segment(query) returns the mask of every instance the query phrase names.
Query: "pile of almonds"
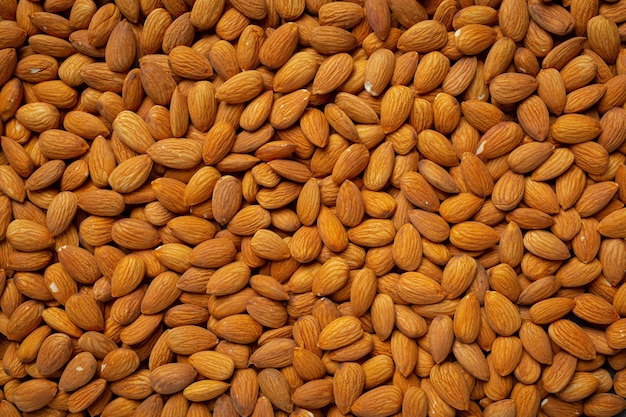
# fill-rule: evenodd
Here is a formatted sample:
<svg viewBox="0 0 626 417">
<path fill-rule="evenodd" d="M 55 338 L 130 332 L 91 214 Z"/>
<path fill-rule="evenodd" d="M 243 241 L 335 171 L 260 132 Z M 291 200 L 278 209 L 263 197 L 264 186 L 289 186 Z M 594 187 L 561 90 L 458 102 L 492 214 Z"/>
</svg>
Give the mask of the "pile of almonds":
<svg viewBox="0 0 626 417">
<path fill-rule="evenodd" d="M 0 0 L 0 416 L 63 417 L 285 417 L 485 416 L 526 417 L 615 416 L 626 407 L 626 0 L 41 0 Z"/>
</svg>

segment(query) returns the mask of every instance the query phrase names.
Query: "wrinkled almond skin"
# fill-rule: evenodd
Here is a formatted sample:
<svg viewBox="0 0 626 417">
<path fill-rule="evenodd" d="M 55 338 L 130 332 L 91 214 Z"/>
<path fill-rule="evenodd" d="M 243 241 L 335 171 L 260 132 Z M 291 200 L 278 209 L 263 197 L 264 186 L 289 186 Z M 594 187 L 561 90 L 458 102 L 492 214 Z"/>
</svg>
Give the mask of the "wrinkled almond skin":
<svg viewBox="0 0 626 417">
<path fill-rule="evenodd" d="M 625 411 L 626 283 L 626 0 L 427 0 L 182 0 L 60 0 L 32 1 L 0 0 L 0 334 L 0 416 L 295 416 L 397 417 L 402 416 L 613 416 Z"/>
</svg>

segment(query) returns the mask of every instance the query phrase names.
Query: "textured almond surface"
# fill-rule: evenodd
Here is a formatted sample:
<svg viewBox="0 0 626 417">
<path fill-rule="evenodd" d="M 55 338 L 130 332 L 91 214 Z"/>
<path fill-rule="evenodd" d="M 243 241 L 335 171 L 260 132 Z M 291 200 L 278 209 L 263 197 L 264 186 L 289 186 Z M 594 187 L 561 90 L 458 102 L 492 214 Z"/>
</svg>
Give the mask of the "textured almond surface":
<svg viewBox="0 0 626 417">
<path fill-rule="evenodd" d="M 0 416 L 110 417 L 465 416 L 507 417 L 614 416 L 626 411 L 626 0 L 182 0 L 45 0 L 0 0 Z"/>
</svg>

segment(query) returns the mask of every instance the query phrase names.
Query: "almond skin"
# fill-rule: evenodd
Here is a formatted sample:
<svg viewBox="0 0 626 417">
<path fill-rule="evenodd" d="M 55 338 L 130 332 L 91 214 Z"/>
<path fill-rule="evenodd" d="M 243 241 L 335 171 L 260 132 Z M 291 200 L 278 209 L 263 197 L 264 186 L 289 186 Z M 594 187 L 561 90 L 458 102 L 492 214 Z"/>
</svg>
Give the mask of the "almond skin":
<svg viewBox="0 0 626 417">
<path fill-rule="evenodd" d="M 536 0 L 358 0 L 208 0 L 180 1 L 0 0 L 0 326 L 2 355 L 0 416 L 34 415 L 169 416 L 340 416 L 372 417 L 480 415 L 491 416 L 619 415 L 625 408 L 626 261 L 626 0 L 569 0 L 561 3 Z"/>
<path fill-rule="evenodd" d="M 164 365 L 154 370 L 151 374 L 151 381 L 153 389 L 158 393 L 165 394 L 167 393 L 172 394 L 180 391 L 194 379 L 197 373 L 190 364 L 175 364 L 173 363 Z"/>
<path fill-rule="evenodd" d="M 398 388 L 393 386 L 381 386 L 365 393 L 356 400 L 351 409 L 352 413 L 359 417 L 368 417 L 376 415 L 391 415 L 400 410 L 402 403 L 402 395 Z M 371 409 L 372 404 L 377 404 L 376 410 Z"/>
<path fill-rule="evenodd" d="M 54 396 L 57 391 L 57 384 L 51 381 L 44 379 L 34 379 L 20 384 L 16 389 L 14 399 L 15 404 L 22 412 L 32 412 L 44 407 Z"/>
<path fill-rule="evenodd" d="M 575 324 L 568 320 L 562 319 L 551 324 L 548 329 L 548 333 L 554 342 L 574 356 L 580 358 L 591 358 L 595 356 L 595 348 L 586 335 L 580 331 L 580 328 Z"/>
</svg>

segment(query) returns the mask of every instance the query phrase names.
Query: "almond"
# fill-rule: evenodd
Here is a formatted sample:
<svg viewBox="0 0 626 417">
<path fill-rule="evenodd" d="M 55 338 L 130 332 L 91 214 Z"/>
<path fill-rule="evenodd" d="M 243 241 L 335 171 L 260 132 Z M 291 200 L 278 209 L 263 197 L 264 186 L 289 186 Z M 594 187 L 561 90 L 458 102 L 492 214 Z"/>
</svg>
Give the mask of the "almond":
<svg viewBox="0 0 626 417">
<path fill-rule="evenodd" d="M 381 386 L 368 391 L 359 397 L 353 404 L 351 410 L 354 415 L 360 417 L 371 417 L 380 415 L 385 416 L 392 415 L 400 410 L 402 405 L 402 394 L 398 387 L 392 386 Z M 373 404 L 377 405 L 373 409 Z"/>
<path fill-rule="evenodd" d="M 23 412 L 32 412 L 41 409 L 53 399 L 57 392 L 57 384 L 52 381 L 45 379 L 33 379 L 22 383 L 17 386 L 13 394 L 13 400 L 18 409 Z"/>
<path fill-rule="evenodd" d="M 162 394 L 173 394 L 180 391 L 191 383 L 195 378 L 197 373 L 191 365 L 180 363 L 171 363 L 160 366 L 152 371 L 150 377 L 152 386 L 155 392 Z"/>
</svg>

